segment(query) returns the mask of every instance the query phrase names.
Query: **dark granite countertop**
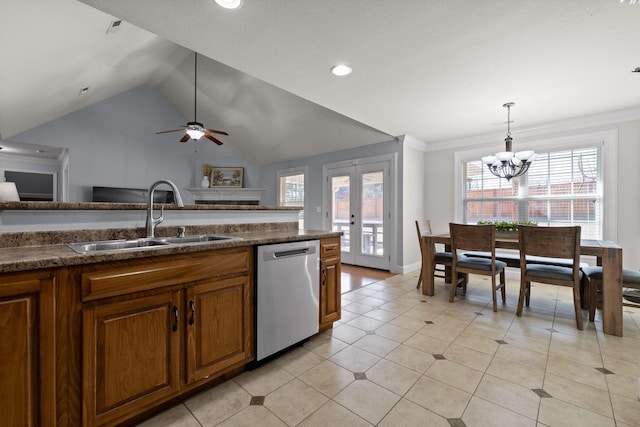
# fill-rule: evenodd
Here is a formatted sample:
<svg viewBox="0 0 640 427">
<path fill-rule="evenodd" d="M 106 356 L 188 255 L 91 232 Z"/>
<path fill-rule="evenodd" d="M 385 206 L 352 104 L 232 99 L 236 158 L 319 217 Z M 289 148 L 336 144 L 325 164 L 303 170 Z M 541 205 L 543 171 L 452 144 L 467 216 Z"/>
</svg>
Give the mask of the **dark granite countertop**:
<svg viewBox="0 0 640 427">
<path fill-rule="evenodd" d="M 48 245 L 7 247 L 0 248 L 0 272 L 15 272 L 113 261 L 201 251 L 217 249 L 307 240 L 336 236 L 340 236 L 341 232 L 334 232 L 318 230 L 259 230 L 250 232 L 227 233 L 228 235 L 242 238 L 242 240 L 228 240 L 154 247 L 130 250 L 112 251 L 102 251 L 97 253 L 79 254 L 75 252 L 66 245 L 61 243 Z"/>
</svg>

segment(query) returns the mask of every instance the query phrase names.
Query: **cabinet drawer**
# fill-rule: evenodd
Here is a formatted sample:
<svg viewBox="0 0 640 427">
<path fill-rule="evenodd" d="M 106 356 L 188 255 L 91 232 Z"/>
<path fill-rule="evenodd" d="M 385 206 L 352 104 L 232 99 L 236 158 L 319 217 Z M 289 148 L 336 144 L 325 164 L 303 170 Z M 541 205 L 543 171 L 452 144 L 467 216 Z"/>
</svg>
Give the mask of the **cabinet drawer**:
<svg viewBox="0 0 640 427">
<path fill-rule="evenodd" d="M 323 258 L 338 256 L 340 255 L 340 237 L 331 237 L 333 238 L 328 238 L 320 240 L 320 257 Z"/>
<path fill-rule="evenodd" d="M 244 274 L 248 274 L 252 262 L 251 251 L 246 247 L 201 252 L 173 257 L 152 259 L 135 265 L 116 263 L 110 267 L 82 273 L 82 298 L 83 302 L 137 292 L 151 290 L 161 287 L 205 279 Z"/>
</svg>

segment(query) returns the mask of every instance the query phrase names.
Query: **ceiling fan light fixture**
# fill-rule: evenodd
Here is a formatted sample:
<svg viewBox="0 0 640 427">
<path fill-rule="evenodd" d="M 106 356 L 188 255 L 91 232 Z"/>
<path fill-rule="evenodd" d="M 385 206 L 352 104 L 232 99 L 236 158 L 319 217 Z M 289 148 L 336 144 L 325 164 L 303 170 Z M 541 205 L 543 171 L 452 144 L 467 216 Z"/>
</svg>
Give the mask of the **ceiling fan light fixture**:
<svg viewBox="0 0 640 427">
<path fill-rule="evenodd" d="M 181 143 L 185 143 L 190 139 L 196 141 L 204 136 L 204 137 L 218 145 L 223 145 L 223 142 L 214 137 L 211 133 L 229 136 L 227 132 L 218 130 L 205 128 L 203 124 L 197 121 L 197 60 L 198 54 L 194 51 L 194 121 L 187 122 L 182 128 L 158 132 L 155 134 L 161 134 L 182 131 L 186 134 L 178 141 Z"/>
<path fill-rule="evenodd" d="M 352 68 L 347 65 L 343 64 L 337 64 L 330 68 L 331 73 L 335 75 L 340 77 L 348 75 L 352 73 Z"/>
<path fill-rule="evenodd" d="M 222 7 L 226 9 L 237 9 L 241 7 L 244 1 L 240 0 L 215 0 L 215 3 Z"/>
<path fill-rule="evenodd" d="M 201 130 L 195 129 L 187 129 L 186 132 L 193 140 L 197 140 L 201 138 L 204 134 L 205 133 Z"/>
</svg>

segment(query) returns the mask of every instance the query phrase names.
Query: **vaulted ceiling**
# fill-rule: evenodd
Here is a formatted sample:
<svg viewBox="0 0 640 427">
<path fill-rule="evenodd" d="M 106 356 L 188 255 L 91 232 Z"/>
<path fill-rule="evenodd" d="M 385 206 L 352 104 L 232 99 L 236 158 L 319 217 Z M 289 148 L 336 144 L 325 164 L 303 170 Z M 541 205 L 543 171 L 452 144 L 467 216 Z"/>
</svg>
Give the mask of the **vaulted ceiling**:
<svg viewBox="0 0 640 427">
<path fill-rule="evenodd" d="M 640 106 L 640 73 L 630 72 L 640 64 L 637 40 L 640 5 L 628 0 L 489 0 L 485 1 L 415 0 L 392 1 L 384 0 L 246 0 L 239 10 L 220 9 L 212 0 L 1 0 L 0 11 L 0 133 L 4 139 L 144 83 L 158 88 L 190 121 L 193 117 L 193 50 L 202 54 L 198 69 L 198 119 L 209 127 L 229 131 L 228 147 L 259 165 L 388 140 L 396 135 L 409 134 L 427 143 L 504 130 L 506 113 L 501 104 L 514 100 L 513 129 Z M 355 72 L 339 79 L 328 72 L 335 63 L 348 63 Z M 124 20 L 117 33 L 106 34 L 112 19 Z M 90 87 L 88 94 L 79 96 L 82 87 Z M 167 130 L 178 124 L 167 123 Z"/>
</svg>

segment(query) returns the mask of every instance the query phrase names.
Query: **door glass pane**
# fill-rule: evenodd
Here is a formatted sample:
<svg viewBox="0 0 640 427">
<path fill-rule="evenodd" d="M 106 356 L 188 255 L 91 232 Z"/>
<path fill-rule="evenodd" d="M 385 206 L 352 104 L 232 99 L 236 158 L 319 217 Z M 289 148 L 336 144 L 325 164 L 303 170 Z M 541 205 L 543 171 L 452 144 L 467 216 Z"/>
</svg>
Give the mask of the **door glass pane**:
<svg viewBox="0 0 640 427">
<path fill-rule="evenodd" d="M 332 201 L 331 216 L 332 231 L 342 231 L 341 242 L 341 250 L 344 252 L 350 252 L 350 178 L 348 174 L 344 176 L 332 176 Z"/>
<path fill-rule="evenodd" d="M 362 199 L 362 223 L 361 250 L 363 254 L 382 256 L 384 255 L 383 226 L 383 179 L 384 175 L 382 171 L 376 172 L 362 173 L 361 191 Z"/>
</svg>

